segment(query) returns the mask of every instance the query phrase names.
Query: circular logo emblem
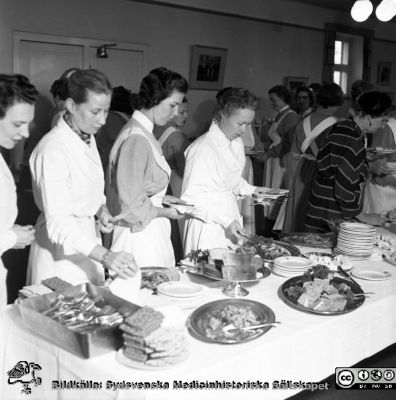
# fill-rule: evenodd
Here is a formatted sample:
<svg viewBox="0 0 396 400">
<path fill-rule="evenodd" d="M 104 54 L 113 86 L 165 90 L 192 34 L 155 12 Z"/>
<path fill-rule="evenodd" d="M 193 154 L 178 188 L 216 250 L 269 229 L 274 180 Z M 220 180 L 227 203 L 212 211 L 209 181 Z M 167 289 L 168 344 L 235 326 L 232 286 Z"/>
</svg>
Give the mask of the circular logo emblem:
<svg viewBox="0 0 396 400">
<path fill-rule="evenodd" d="M 381 371 L 376 369 L 371 371 L 371 376 L 374 381 L 377 381 L 381 379 L 382 375 Z"/>
<path fill-rule="evenodd" d="M 360 370 L 358 373 L 358 378 L 363 381 L 366 381 L 369 377 L 370 375 L 368 371 L 366 370 Z"/>
<path fill-rule="evenodd" d="M 346 369 L 340 371 L 337 376 L 337 383 L 339 386 L 347 388 L 348 387 L 352 386 L 352 385 L 354 382 L 354 376 L 352 372 L 352 371 Z"/>
<path fill-rule="evenodd" d="M 389 381 L 393 380 L 395 376 L 395 372 L 392 370 L 385 370 L 383 374 L 385 380 Z"/>
</svg>

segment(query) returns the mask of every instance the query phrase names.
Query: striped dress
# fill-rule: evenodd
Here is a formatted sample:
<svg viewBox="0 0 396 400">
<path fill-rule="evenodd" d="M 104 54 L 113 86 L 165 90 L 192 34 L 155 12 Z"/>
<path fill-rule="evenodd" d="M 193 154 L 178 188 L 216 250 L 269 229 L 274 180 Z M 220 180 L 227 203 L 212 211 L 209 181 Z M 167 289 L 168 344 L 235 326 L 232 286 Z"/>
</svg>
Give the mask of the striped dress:
<svg viewBox="0 0 396 400">
<path fill-rule="evenodd" d="M 360 213 L 362 207 L 363 187 L 368 176 L 368 166 L 365 155 L 365 146 L 363 133 L 353 120 L 345 120 L 334 124 L 332 128 L 318 138 L 319 151 L 317 158 L 317 177 L 313 183 L 306 218 L 307 231 L 318 232 L 330 231 L 327 225 L 321 218 L 330 219 L 351 219 Z"/>
</svg>

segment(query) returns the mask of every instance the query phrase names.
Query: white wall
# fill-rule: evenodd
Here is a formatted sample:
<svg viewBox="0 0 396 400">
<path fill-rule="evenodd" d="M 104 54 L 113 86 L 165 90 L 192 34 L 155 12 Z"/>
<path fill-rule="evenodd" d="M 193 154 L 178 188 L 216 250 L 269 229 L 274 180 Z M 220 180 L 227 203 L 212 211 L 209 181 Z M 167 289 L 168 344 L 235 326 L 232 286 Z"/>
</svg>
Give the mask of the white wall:
<svg viewBox="0 0 396 400">
<path fill-rule="evenodd" d="M 228 54 L 224 85 L 245 86 L 264 99 L 259 115 L 270 115 L 267 99 L 267 90 L 275 84 L 283 83 L 286 76 L 307 76 L 313 81 L 321 81 L 322 65 L 323 34 L 324 22 L 352 24 L 348 14 L 283 0 L 172 0 L 166 1 L 184 5 L 220 10 L 256 18 L 261 18 L 313 27 L 318 30 L 310 30 L 300 27 L 294 27 L 163 6 L 164 1 L 157 0 L 158 5 L 122 0 L 0 0 L 0 72 L 12 72 L 12 30 L 99 39 L 107 43 L 118 41 L 149 44 L 149 69 L 162 65 L 179 72 L 188 78 L 190 63 L 190 47 L 195 44 L 227 48 Z M 189 94 L 191 116 L 186 129 L 192 135 L 200 134 L 209 121 L 215 95 L 214 91 L 191 90 Z M 391 38 L 395 31 L 392 24 L 383 24 L 377 36 Z M 373 50 L 373 71 L 376 62 L 381 58 L 383 42 L 375 42 Z M 387 44 L 385 56 L 391 59 L 396 52 L 394 44 Z"/>
</svg>

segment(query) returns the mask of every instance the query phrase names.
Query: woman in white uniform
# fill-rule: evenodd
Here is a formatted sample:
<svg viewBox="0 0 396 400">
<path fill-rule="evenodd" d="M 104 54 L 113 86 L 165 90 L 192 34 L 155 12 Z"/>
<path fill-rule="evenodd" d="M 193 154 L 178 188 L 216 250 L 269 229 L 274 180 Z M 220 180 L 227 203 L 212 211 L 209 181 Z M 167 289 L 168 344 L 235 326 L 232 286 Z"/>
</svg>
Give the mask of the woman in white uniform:
<svg viewBox="0 0 396 400">
<path fill-rule="evenodd" d="M 182 199 L 194 205 L 196 209 L 192 217 L 186 221 L 184 235 L 184 248 L 185 254 L 197 249 L 224 248 L 235 245 L 239 239 L 243 238 L 244 232 L 237 201 L 237 196 L 249 196 L 261 190 L 247 183 L 242 177 L 245 161 L 244 147 L 241 137 L 254 118 L 255 112 L 258 107 L 258 99 L 246 89 L 238 88 L 225 88 L 217 96 L 217 102 L 213 121 L 208 132 L 203 135 L 190 145 L 186 152 L 186 164 L 183 182 Z"/>
<path fill-rule="evenodd" d="M 27 78 L 21 75 L 8 75 L 0 74 L 0 147 L 4 149 L 10 150 L 21 140 L 29 136 L 28 127 L 34 116 L 34 107 L 38 94 L 36 88 L 31 84 Z M 17 206 L 17 202 L 16 189 L 13 177 L 0 151 L 0 256 L 10 248 L 21 249 L 33 242 L 35 231 L 32 226 L 20 226 L 14 224 L 18 213 Z M 0 257 L 0 306 L 7 304 L 6 276 L 7 274 L 2 261 Z"/>
<path fill-rule="evenodd" d="M 112 249 L 132 252 L 139 267 L 151 266 L 170 267 L 176 265 L 170 235 L 171 230 L 169 218 L 176 219 L 182 217 L 172 208 L 164 208 L 162 205 L 170 178 L 171 170 L 163 155 L 161 147 L 153 134 L 154 125 L 164 126 L 176 115 L 188 88 L 187 81 L 179 74 L 162 67 L 152 70 L 142 81 L 139 94 L 132 94 L 132 103 L 135 109 L 131 119 L 121 131 L 110 153 L 107 188 L 108 205 L 114 221 L 117 225 L 114 230 Z M 125 298 L 138 289 L 140 285 L 139 279 L 132 279 L 127 282 L 114 281 L 111 288 L 113 292 Z"/>
<path fill-rule="evenodd" d="M 111 252 L 102 246 L 98 227 L 104 232 L 112 231 L 113 226 L 109 221 L 110 215 L 105 204 L 103 171 L 94 136 L 99 129 L 105 122 L 111 99 L 111 86 L 105 75 L 95 70 L 78 70 L 68 78 L 68 97 L 65 103 L 66 111 L 52 130 L 42 138 L 31 155 L 30 162 L 33 184 L 34 199 L 41 213 L 36 223 L 40 224 L 30 251 L 27 280 L 29 284 L 39 283 L 44 279 L 55 276 L 74 284 L 86 282 L 101 285 L 104 281 L 104 267 L 112 270 L 124 279 L 134 276 L 137 269 L 132 255 L 125 252 Z M 99 221 L 95 224 L 95 216 Z"/>
</svg>

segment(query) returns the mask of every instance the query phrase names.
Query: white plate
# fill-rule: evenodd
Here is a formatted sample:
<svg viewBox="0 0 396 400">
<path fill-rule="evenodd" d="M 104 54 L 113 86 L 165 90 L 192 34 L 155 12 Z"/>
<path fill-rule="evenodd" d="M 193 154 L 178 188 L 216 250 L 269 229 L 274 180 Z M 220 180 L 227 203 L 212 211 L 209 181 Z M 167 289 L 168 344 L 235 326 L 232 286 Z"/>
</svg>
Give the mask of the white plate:
<svg viewBox="0 0 396 400">
<path fill-rule="evenodd" d="M 302 269 L 311 267 L 314 263 L 313 261 L 303 257 L 287 256 L 282 256 L 284 257 L 279 257 L 275 259 L 274 263 L 279 266 L 285 268 L 289 267 L 293 269 L 293 268 Z"/>
<path fill-rule="evenodd" d="M 181 360 L 174 364 L 170 364 L 159 366 L 154 366 L 146 364 L 145 363 L 130 359 L 130 358 L 126 357 L 123 351 L 123 348 L 121 348 L 117 351 L 116 356 L 116 360 L 123 365 L 129 367 L 137 369 L 146 370 L 162 370 L 167 369 L 178 366 L 179 364 L 183 362 L 188 358 L 189 354 L 190 353 L 186 350 L 181 356 Z"/>
<path fill-rule="evenodd" d="M 388 270 L 389 268 L 384 267 L 378 268 L 380 267 L 371 268 L 373 267 L 354 267 L 356 268 L 352 269 L 351 273 L 354 277 L 366 280 L 369 280 L 378 281 L 390 279 L 392 275 Z"/>
<path fill-rule="evenodd" d="M 180 297 L 184 298 L 196 296 L 202 292 L 203 288 L 201 285 L 193 283 L 185 282 L 179 282 L 172 281 L 170 282 L 164 282 L 157 286 L 157 291 L 162 294 L 173 297 Z"/>
<path fill-rule="evenodd" d="M 193 212 L 195 208 L 195 206 L 193 205 L 177 204 L 171 203 L 163 203 L 170 207 L 175 209 L 182 214 L 188 214 Z"/>
</svg>

